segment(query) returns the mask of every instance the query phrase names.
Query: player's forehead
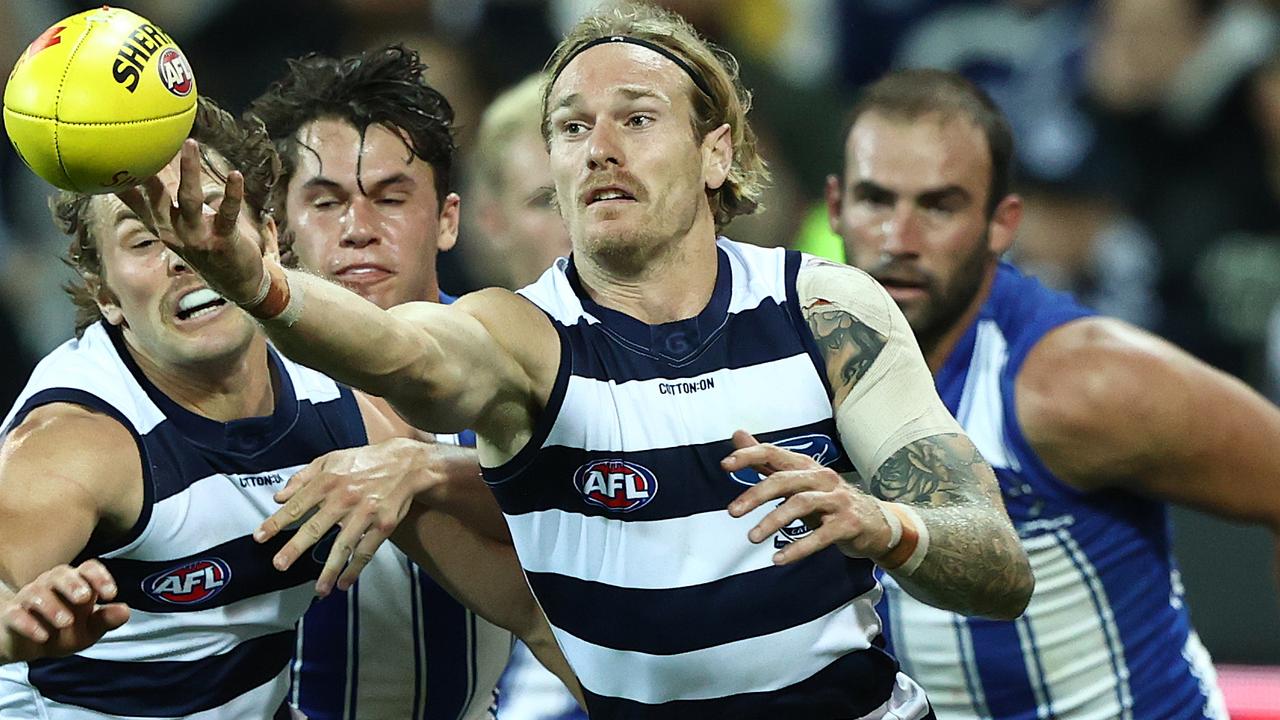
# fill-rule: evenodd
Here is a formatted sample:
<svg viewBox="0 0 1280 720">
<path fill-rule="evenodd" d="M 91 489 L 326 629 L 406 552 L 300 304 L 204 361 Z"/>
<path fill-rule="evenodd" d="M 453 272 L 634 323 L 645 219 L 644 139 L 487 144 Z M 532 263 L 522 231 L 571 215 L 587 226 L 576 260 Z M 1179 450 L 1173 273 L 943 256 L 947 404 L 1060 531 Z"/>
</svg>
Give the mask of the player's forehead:
<svg viewBox="0 0 1280 720">
<path fill-rule="evenodd" d="M 903 192 L 947 185 L 982 188 L 989 182 L 992 168 L 987 138 L 981 127 L 970 118 L 960 115 L 933 113 L 907 117 L 871 110 L 861 115 L 851 129 L 845 145 L 846 171 L 850 182 L 869 181 Z"/>
<path fill-rule="evenodd" d="M 648 97 L 674 106 L 686 102 L 693 83 L 673 61 L 657 52 L 635 44 L 620 42 L 609 42 L 592 47 L 580 53 L 567 64 L 556 79 L 548 96 L 548 113 L 567 108 L 577 108 L 603 102 L 616 102 Z"/>
<path fill-rule="evenodd" d="M 409 135 L 403 129 L 383 124 L 371 124 L 362 130 L 344 118 L 323 117 L 304 124 L 296 134 L 295 167 L 290 187 L 301 187 L 318 179 L 355 190 L 358 182 L 366 185 L 401 176 L 431 186 L 434 179 L 434 168 L 414 153 Z"/>
</svg>

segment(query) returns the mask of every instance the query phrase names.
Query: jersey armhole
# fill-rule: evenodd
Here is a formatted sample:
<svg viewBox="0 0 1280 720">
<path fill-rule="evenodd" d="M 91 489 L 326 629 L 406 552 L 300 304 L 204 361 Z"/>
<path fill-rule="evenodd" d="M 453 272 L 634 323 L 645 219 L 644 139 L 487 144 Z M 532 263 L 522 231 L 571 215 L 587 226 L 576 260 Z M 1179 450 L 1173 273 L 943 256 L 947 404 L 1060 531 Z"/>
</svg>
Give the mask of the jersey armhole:
<svg viewBox="0 0 1280 720">
<path fill-rule="evenodd" d="M 530 437 L 519 451 L 503 464 L 490 468 L 482 468 L 482 476 L 488 485 L 498 485 L 515 478 L 531 463 L 549 436 L 561 409 L 567 390 L 567 385 L 573 369 L 571 346 L 567 331 L 557 320 L 544 310 L 551 324 L 556 330 L 560 347 L 560 358 L 554 383 L 546 405 L 539 414 L 534 424 Z"/>
<path fill-rule="evenodd" d="M 55 403 L 65 403 L 78 405 L 110 417 L 124 427 L 134 440 L 139 456 L 144 489 L 143 506 L 135 523 L 121 536 L 114 538 L 103 537 L 96 528 L 84 547 L 71 562 L 75 566 L 86 560 L 107 555 L 128 547 L 137 542 L 150 522 L 155 496 L 155 490 L 150 459 L 142 439 L 133 424 L 117 409 L 99 397 L 83 390 L 67 388 L 51 388 L 32 395 L 15 414 L 8 428 L 15 427 L 36 408 Z"/>
</svg>

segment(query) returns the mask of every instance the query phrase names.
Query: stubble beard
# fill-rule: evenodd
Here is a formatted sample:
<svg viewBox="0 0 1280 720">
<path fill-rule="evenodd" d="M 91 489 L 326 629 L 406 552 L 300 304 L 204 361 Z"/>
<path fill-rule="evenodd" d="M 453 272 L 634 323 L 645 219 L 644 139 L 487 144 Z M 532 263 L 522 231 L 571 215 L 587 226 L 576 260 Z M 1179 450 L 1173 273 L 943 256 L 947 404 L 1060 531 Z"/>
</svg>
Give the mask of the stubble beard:
<svg viewBox="0 0 1280 720">
<path fill-rule="evenodd" d="M 909 323 L 913 329 L 923 352 L 927 355 L 935 349 L 940 341 L 964 315 L 982 287 L 988 265 L 992 258 L 984 232 L 982 240 L 957 268 L 949 283 L 944 287 L 929 287 L 927 301 L 906 315 Z"/>
</svg>

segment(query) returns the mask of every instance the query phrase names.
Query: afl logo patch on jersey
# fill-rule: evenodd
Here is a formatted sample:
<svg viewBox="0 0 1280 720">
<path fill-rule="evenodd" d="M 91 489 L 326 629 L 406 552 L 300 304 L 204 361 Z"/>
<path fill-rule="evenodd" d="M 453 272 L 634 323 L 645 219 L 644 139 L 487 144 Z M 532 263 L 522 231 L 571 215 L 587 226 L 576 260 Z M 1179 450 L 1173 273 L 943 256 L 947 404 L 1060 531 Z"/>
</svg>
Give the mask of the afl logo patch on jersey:
<svg viewBox="0 0 1280 720">
<path fill-rule="evenodd" d="M 809 434 L 801 436 L 775 441 L 771 443 L 780 448 L 808 456 L 823 466 L 829 465 L 838 459 L 841 453 L 832 438 L 823 434 Z M 762 476 L 752 468 L 744 468 L 729 474 L 732 479 L 744 485 L 752 486 L 758 484 L 762 480 Z"/>
<path fill-rule="evenodd" d="M 194 86 L 193 75 L 184 56 L 176 48 L 167 48 L 161 53 L 157 67 L 163 84 L 173 94 L 180 97 L 184 97 L 191 93 Z"/>
<path fill-rule="evenodd" d="M 231 570 L 227 563 L 217 558 L 203 558 L 193 562 L 159 572 L 147 577 L 141 585 L 145 594 L 154 599 L 171 604 L 190 605 L 207 601 L 223 590 L 227 585 L 231 577 Z"/>
<path fill-rule="evenodd" d="M 656 476 L 649 469 L 637 464 L 618 459 L 593 460 L 579 467 L 574 474 L 574 484 L 586 502 L 612 511 L 629 512 L 640 508 L 652 501 L 658 489 Z"/>
</svg>

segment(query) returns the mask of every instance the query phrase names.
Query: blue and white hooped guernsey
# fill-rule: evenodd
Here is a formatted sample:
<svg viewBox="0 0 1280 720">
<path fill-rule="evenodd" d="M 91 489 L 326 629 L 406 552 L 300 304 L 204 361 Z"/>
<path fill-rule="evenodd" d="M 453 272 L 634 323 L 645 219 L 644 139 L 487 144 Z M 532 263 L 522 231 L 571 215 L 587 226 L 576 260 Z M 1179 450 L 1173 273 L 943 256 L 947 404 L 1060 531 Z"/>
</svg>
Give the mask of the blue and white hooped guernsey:
<svg viewBox="0 0 1280 720">
<path fill-rule="evenodd" d="M 1030 559 L 1038 583 L 1025 615 L 1013 622 L 966 618 L 924 605 L 907 595 L 886 575 L 882 613 L 891 647 L 906 672 L 926 686 L 939 718 L 1037 720 L 1045 718 L 1171 720 L 1227 717 L 1210 660 L 1191 626 L 1172 554 L 1165 505 L 1121 492 L 1081 493 L 1055 478 L 1031 449 L 1015 416 L 1014 382 L 1029 351 L 1045 334 L 1067 322 L 1092 314 L 1069 296 L 1048 289 L 1003 263 L 979 316 L 936 376 L 940 395 L 995 470 L 1007 508 Z"/>
<path fill-rule="evenodd" d="M 70 402 L 108 414 L 133 433 L 143 466 L 145 497 L 143 511 L 129 535 L 114 546 L 88 546 L 74 562 L 99 557 L 117 580 L 120 599 L 132 608 L 131 620 L 89 648 L 70 657 L 0 666 L 0 718 L 41 718 L 45 720 L 100 720 L 108 718 L 187 718 L 199 720 L 290 717 L 285 704 L 296 623 L 310 604 L 329 544 L 323 543 L 282 574 L 271 565 L 271 557 L 294 533 L 290 530 L 260 546 L 250 535 L 278 506 L 271 497 L 297 470 L 325 452 L 366 443 L 363 421 L 351 391 L 270 351 L 270 362 L 280 382 L 273 415 L 221 423 L 190 413 L 166 396 L 145 378 L 125 349 L 119 333 L 96 323 L 79 339 L 67 342 L 41 361 L 3 426 L 6 432 L 36 407 L 55 402 Z"/>
<path fill-rule="evenodd" d="M 335 592 L 315 602 L 299 624 L 290 699 L 310 720 L 478 720 L 494 717 L 496 685 L 511 653 L 512 635 L 462 606 L 398 548 L 389 542 L 382 544 L 349 592 Z M 475 446 L 474 432 L 465 431 L 456 435 L 436 435 L 437 442 Z M 448 305 L 455 299 L 441 292 L 441 302 Z"/>
<path fill-rule="evenodd" d="M 731 434 L 742 427 L 762 440 L 792 447 L 842 471 L 851 468 L 838 439 L 822 363 L 796 300 L 796 278 L 802 259 L 799 253 L 754 247 L 719 239 L 718 276 L 709 305 L 694 319 L 652 326 L 592 302 L 582 289 L 571 260 L 562 259 L 522 293 L 548 314 L 560 335 L 562 357 L 554 390 L 527 446 L 505 465 L 484 471 L 506 517 L 530 584 L 585 691 L 591 718 L 688 718 L 852 718 L 880 712 L 898 680 L 896 661 L 879 647 L 880 624 L 873 607 L 881 594 L 868 561 L 848 559 L 832 547 L 792 566 L 773 566 L 772 554 L 806 530 L 800 522 L 756 546 L 746 534 L 776 503 L 734 520 L 726 510 L 728 503 L 761 478 L 752 471 L 726 474 L 718 462 L 732 451 Z"/>
</svg>

